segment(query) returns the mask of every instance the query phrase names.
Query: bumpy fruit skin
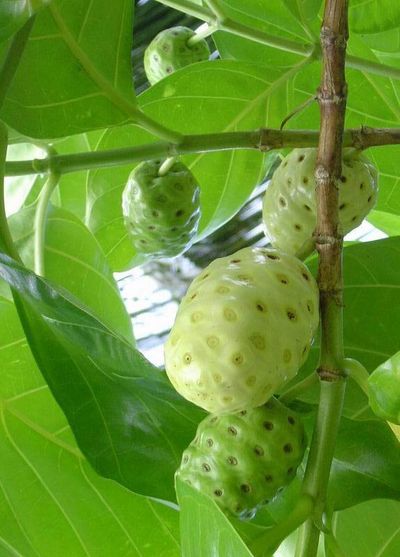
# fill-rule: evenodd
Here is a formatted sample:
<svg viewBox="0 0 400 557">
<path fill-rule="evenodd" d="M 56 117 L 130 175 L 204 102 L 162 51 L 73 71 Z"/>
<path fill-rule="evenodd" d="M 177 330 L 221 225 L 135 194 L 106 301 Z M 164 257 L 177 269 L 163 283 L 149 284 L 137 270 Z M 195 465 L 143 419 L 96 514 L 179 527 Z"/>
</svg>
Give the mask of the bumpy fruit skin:
<svg viewBox="0 0 400 557">
<path fill-rule="evenodd" d="M 177 476 L 205 494 L 213 498 L 224 510 L 242 518 L 252 518 L 260 506 L 267 503 L 286 485 L 293 479 L 304 454 L 306 443 L 303 426 L 299 417 L 272 397 L 264 406 L 233 414 L 221 415 L 210 415 L 199 424 L 195 438 L 183 454 L 181 465 L 177 472 Z"/>
<path fill-rule="evenodd" d="M 400 352 L 381 365 L 371 374 L 368 380 L 369 392 L 369 404 L 376 415 L 381 418 L 395 424 L 400 425 Z"/>
<path fill-rule="evenodd" d="M 186 166 L 178 162 L 174 163 L 166 175 L 159 176 L 158 172 L 162 161 L 148 161 L 139 164 L 130 175 L 122 196 L 122 206 L 125 224 L 137 252 L 155 257 L 174 257 L 186 251 L 190 246 L 197 231 L 200 217 L 199 188 L 194 176 Z"/>
<path fill-rule="evenodd" d="M 288 154 L 274 173 L 263 200 L 263 221 L 266 234 L 270 239 L 273 246 L 286 252 L 304 258 L 314 250 L 314 243 L 312 237 L 316 224 L 316 207 L 314 170 L 316 161 L 317 149 L 295 149 Z M 351 151 L 345 151 L 342 163 L 342 174 L 339 185 L 339 217 L 343 235 L 359 226 L 376 202 L 377 192 L 377 170 L 367 158 Z"/>
<path fill-rule="evenodd" d="M 188 45 L 188 40 L 195 35 L 194 31 L 186 27 L 178 26 L 160 32 L 153 40 L 146 49 L 144 57 L 144 66 L 146 75 L 149 81 L 152 85 L 179 69 L 196 62 L 208 60 L 210 52 L 207 42 L 203 39 L 197 42 L 193 45 Z"/>
<path fill-rule="evenodd" d="M 294 377 L 307 356 L 318 321 L 318 289 L 315 281 L 304 264 L 294 257 L 272 249 L 254 248 L 244 248 L 233 255 L 215 260 L 193 281 L 181 303 L 170 335 L 165 345 L 165 361 L 167 373 L 173 385 L 182 396 L 210 412 L 220 413 L 231 412 L 262 405 L 288 380 Z"/>
</svg>

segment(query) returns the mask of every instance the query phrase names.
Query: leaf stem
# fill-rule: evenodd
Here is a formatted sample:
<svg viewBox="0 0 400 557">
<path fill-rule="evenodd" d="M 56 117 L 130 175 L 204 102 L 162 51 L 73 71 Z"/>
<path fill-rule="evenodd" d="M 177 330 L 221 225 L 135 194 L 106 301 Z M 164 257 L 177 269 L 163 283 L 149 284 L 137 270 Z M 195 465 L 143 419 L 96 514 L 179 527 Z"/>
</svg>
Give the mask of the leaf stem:
<svg viewBox="0 0 400 557">
<path fill-rule="evenodd" d="M 354 380 L 366 395 L 368 398 L 369 394 L 369 383 L 368 385 L 369 374 L 365 367 L 358 361 L 349 357 L 344 360 L 344 367 L 346 372 L 350 378 Z"/>
<path fill-rule="evenodd" d="M 276 551 L 280 544 L 312 514 L 314 506 L 314 501 L 309 495 L 302 495 L 297 501 L 294 507 L 288 515 L 280 522 L 267 530 L 250 544 L 250 550 L 255 557 L 270 557 Z"/>
<path fill-rule="evenodd" d="M 6 254 L 18 261 L 21 261 L 18 252 L 12 239 L 8 224 L 5 207 L 4 174 L 5 160 L 6 158 L 8 134 L 5 126 L 0 120 L 0 246 Z"/>
<path fill-rule="evenodd" d="M 59 174 L 53 171 L 49 173 L 48 178 L 40 194 L 38 203 L 36 209 L 34 223 L 34 270 L 37 275 L 41 276 L 45 276 L 45 249 L 46 223 L 47 213 L 50 199 L 53 192 L 59 181 Z"/>
<path fill-rule="evenodd" d="M 3 105 L 7 91 L 13 79 L 18 67 L 19 63 L 27 42 L 36 17 L 32 15 L 14 36 L 10 45 L 0 72 L 0 110 Z"/>
<path fill-rule="evenodd" d="M 124 165 L 144 160 L 149 160 L 174 156 L 229 150 L 244 149 L 258 150 L 262 152 L 288 147 L 315 147 L 318 143 L 319 132 L 315 130 L 279 130 L 267 128 L 262 128 L 254 131 L 245 131 L 192 135 L 186 135 L 179 144 L 167 142 L 157 142 L 140 146 L 109 150 L 59 155 L 38 159 L 19 161 L 7 161 L 5 172 L 6 176 L 16 176 L 47 173 L 52 166 L 61 174 L 73 172 Z M 354 147 L 360 149 L 365 149 L 372 146 L 379 146 L 400 144 L 400 128 L 371 128 L 363 127 L 344 131 L 343 147 Z"/>
</svg>

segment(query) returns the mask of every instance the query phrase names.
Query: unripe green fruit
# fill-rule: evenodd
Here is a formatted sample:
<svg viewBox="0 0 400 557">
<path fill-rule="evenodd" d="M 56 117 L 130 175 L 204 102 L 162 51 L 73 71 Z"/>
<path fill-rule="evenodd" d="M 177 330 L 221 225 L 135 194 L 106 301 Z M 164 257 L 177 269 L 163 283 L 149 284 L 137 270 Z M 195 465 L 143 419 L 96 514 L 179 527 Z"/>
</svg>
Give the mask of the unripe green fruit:
<svg viewBox="0 0 400 557">
<path fill-rule="evenodd" d="M 305 265 L 294 257 L 272 249 L 254 248 L 244 248 L 233 255 L 215 260 L 193 281 L 180 305 L 175 322 L 165 346 L 165 361 L 167 374 L 177 391 L 188 400 L 211 412 L 233 412 L 265 403 L 287 381 L 294 377 L 307 356 L 318 321 L 318 289 L 315 281 Z"/>
<path fill-rule="evenodd" d="M 199 187 L 194 176 L 186 166 L 176 161 L 166 174 L 162 176 L 158 175 L 161 161 L 149 161 L 139 164 L 130 175 L 122 197 L 122 206 L 125 224 L 135 247 L 138 252 L 155 257 L 174 257 L 186 251 L 190 246 L 197 231 L 200 217 Z"/>
<path fill-rule="evenodd" d="M 316 202 L 315 191 L 316 185 L 314 176 L 317 150 L 312 148 L 309 149 L 295 149 L 288 154 L 274 173 L 263 200 L 263 220 L 266 234 L 270 239 L 273 246 L 286 252 L 304 258 L 310 254 L 314 248 L 313 233 L 316 226 Z M 342 164 L 342 173 L 339 183 L 339 220 L 342 233 L 345 234 L 360 225 L 363 220 L 375 204 L 377 193 L 377 170 L 366 157 L 349 150 L 344 152 Z"/>
<path fill-rule="evenodd" d="M 211 497 L 225 510 L 241 518 L 252 518 L 260 506 L 267 503 L 286 485 L 295 477 L 297 468 L 301 462 L 304 454 L 306 443 L 303 426 L 298 416 L 273 398 L 263 406 L 253 409 L 247 409 L 235 414 L 219 415 L 210 415 L 199 424 L 195 438 L 183 454 L 181 465 L 177 472 L 177 476 L 205 494 Z"/>
<path fill-rule="evenodd" d="M 152 85 L 181 68 L 193 63 L 208 60 L 210 53 L 206 40 L 202 39 L 192 45 L 188 44 L 189 39 L 195 35 L 195 32 L 187 27 L 177 26 L 160 32 L 153 40 L 146 49 L 144 57 L 144 66 L 146 75 L 149 81 Z"/>
</svg>

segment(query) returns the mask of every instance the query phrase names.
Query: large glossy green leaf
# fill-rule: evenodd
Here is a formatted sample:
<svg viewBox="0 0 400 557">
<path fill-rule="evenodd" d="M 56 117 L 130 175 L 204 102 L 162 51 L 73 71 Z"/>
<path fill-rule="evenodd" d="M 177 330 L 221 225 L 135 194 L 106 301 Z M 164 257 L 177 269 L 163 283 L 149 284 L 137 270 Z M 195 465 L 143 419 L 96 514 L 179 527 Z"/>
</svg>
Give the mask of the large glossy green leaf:
<svg viewBox="0 0 400 557">
<path fill-rule="evenodd" d="M 46 277 L 68 290 L 95 313 L 106 325 L 132 342 L 132 330 L 131 319 L 124 306 L 119 290 L 101 249 L 96 240 L 87 228 L 75 217 L 69 212 L 50 205 L 47 218 L 45 252 L 45 267 Z M 14 241 L 25 265 L 32 269 L 34 268 L 34 219 L 36 208 L 35 204 L 21 210 L 10 218 L 9 222 Z"/>
<path fill-rule="evenodd" d="M 377 421 L 356 421 L 343 418 L 341 424 L 336 444 L 329 486 L 329 500 L 333 508 L 338 509 L 347 508 L 365 500 L 382 497 L 386 497 L 400 500 L 400 477 L 398 472 L 400 468 L 400 444 L 387 424 Z"/>
<path fill-rule="evenodd" d="M 119 110 L 108 88 L 113 88 L 125 101 L 134 102 L 131 62 L 133 3 L 129 0 L 115 0 L 111 11 L 108 0 L 56 0 L 38 14 L 29 40 L 1 113 L 2 118 L 12 127 L 29 137 L 40 138 L 51 138 L 81 133 L 88 130 L 127 122 L 127 116 Z"/>
<path fill-rule="evenodd" d="M 357 359 L 371 372 L 380 364 L 385 361 L 398 351 L 399 345 L 398 329 L 400 325 L 400 314 L 398 310 L 400 303 L 400 268 L 398 264 L 400 249 L 400 236 L 387 239 L 347 246 L 344 251 L 344 343 L 346 356 Z M 353 381 L 348 381 L 344 411 L 346 416 L 353 419 L 374 419 L 374 415 L 370 409 L 367 397 Z M 309 359 L 293 383 L 315 370 L 318 359 L 319 342 L 314 342 Z M 316 404 L 319 396 L 319 389 L 316 385 L 301 395 L 301 400 Z M 317 259 L 313 258 L 308 264 L 314 275 L 317 271 Z"/>
<path fill-rule="evenodd" d="M 278 126 L 287 110 L 286 93 L 295 87 L 291 74 L 272 69 L 267 74 L 264 69 L 252 64 L 230 61 L 214 61 L 197 64 L 179 71 L 158 83 L 139 97 L 138 102 L 145 112 L 155 119 L 184 133 L 205 133 L 246 129 L 254 129 L 263 125 Z M 264 159 L 261 153 L 250 151 L 225 151 L 217 153 L 193 155 L 182 157 L 200 182 L 202 215 L 199 238 L 203 238 L 229 219 L 247 199 L 252 190 L 265 174 Z M 99 240 L 114 270 L 126 269 L 133 264 L 135 256 L 124 227 L 121 208 L 121 194 L 132 165 L 113 169 L 101 169 L 91 172 L 88 189 L 88 224 Z M 124 128 L 107 130 L 97 146 L 98 150 L 147 143 L 151 137 L 132 125 Z"/>
<path fill-rule="evenodd" d="M 78 448 L 65 417 L 56 403 L 36 366 L 25 337 L 14 304 L 0 298 L 0 318 L 2 333 L 0 337 L 0 449 L 0 552 L 1 556 L 52 557 L 61 553 L 72 556 L 108 557 L 112 555 L 116 557 L 151 557 L 158 555 L 165 557 L 178 557 L 180 553 L 178 542 L 178 513 L 170 508 L 132 493 L 116 483 L 99 477 L 87 463 Z"/>
<path fill-rule="evenodd" d="M 392 0 L 352 0 L 349 4 L 349 23 L 350 29 L 358 33 L 376 33 L 398 27 L 400 23 L 400 7 L 399 3 Z"/>
<path fill-rule="evenodd" d="M 383 211 L 373 210 L 368 216 L 368 221 L 389 236 L 400 236 L 400 216 L 389 213 Z"/>
<path fill-rule="evenodd" d="M 0 43 L 6 40 L 14 34 L 27 20 L 51 1 L 52 0 L 2 0 L 0 4 Z"/>
<path fill-rule="evenodd" d="M 346 557 L 395 557 L 400 554 L 400 530 L 399 525 L 400 503 L 387 500 L 374 500 L 356 506 L 336 514 L 334 521 L 334 531 L 338 541 Z"/>
<path fill-rule="evenodd" d="M 229 520 L 213 501 L 190 486 L 178 480 L 177 485 L 178 500 L 180 505 L 180 521 L 182 552 L 182 557 L 196 557 L 200 555 L 209 556 L 219 556 L 252 557 L 251 553 Z"/>
<path fill-rule="evenodd" d="M 174 499 L 173 475 L 180 461 L 182 450 L 189 444 L 204 413 L 182 399 L 169 384 L 164 375 L 128 343 L 105 326 L 63 291 L 58 289 L 4 255 L 0 255 L 0 276 L 15 289 L 18 310 L 31 348 L 40 369 L 54 395 L 67 417 L 81 450 L 99 473 L 114 480 L 139 493 L 169 500 Z"/>
</svg>

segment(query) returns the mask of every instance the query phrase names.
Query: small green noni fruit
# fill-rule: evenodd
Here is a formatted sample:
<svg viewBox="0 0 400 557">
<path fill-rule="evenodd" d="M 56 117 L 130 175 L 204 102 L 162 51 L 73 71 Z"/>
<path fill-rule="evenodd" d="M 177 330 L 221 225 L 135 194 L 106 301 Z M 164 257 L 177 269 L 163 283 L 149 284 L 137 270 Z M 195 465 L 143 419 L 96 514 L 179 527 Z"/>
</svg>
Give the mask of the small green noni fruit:
<svg viewBox="0 0 400 557">
<path fill-rule="evenodd" d="M 122 206 L 125 224 L 137 252 L 155 257 L 174 257 L 186 251 L 190 246 L 197 231 L 200 217 L 199 187 L 194 176 L 186 166 L 179 162 L 175 162 L 166 175 L 158 176 L 161 161 L 147 161 L 139 164 L 131 173 L 122 196 Z"/>
<path fill-rule="evenodd" d="M 167 373 L 173 385 L 182 396 L 210 412 L 233 412 L 265 403 L 287 381 L 295 376 L 307 356 L 318 322 L 318 289 L 315 281 L 305 265 L 294 257 L 272 249 L 254 248 L 244 248 L 233 255 L 215 260 L 193 281 L 181 302 L 171 333 L 165 345 L 165 361 Z"/>
<path fill-rule="evenodd" d="M 146 75 L 149 81 L 153 85 L 163 78 L 179 69 L 196 62 L 207 60 L 211 54 L 206 40 L 202 39 L 192 45 L 188 44 L 189 39 L 195 35 L 195 32 L 189 28 L 181 26 L 177 26 L 160 32 L 153 40 L 146 49 L 144 57 L 144 66 Z"/>
<path fill-rule="evenodd" d="M 292 150 L 283 160 L 275 172 L 267 188 L 263 201 L 263 221 L 266 234 L 270 239 L 273 246 L 286 252 L 304 258 L 310 254 L 314 248 L 313 232 L 316 226 L 316 202 L 315 191 L 316 185 L 314 176 L 317 152 L 314 148 Z M 342 173 L 339 183 L 339 216 L 341 228 L 344 235 L 359 225 L 376 203 L 377 191 L 377 171 L 374 165 L 364 156 L 352 150 L 345 150 L 342 165 Z"/>
<path fill-rule="evenodd" d="M 303 459 L 306 443 L 303 425 L 299 417 L 272 397 L 266 404 L 255 409 L 248 409 L 234 414 L 218 415 L 210 415 L 199 424 L 195 438 L 183 454 L 182 461 L 176 475 L 203 493 L 213 498 L 224 510 L 242 518 L 251 518 L 260 506 L 267 503 L 286 485 L 295 477 L 297 468 Z"/>
</svg>

